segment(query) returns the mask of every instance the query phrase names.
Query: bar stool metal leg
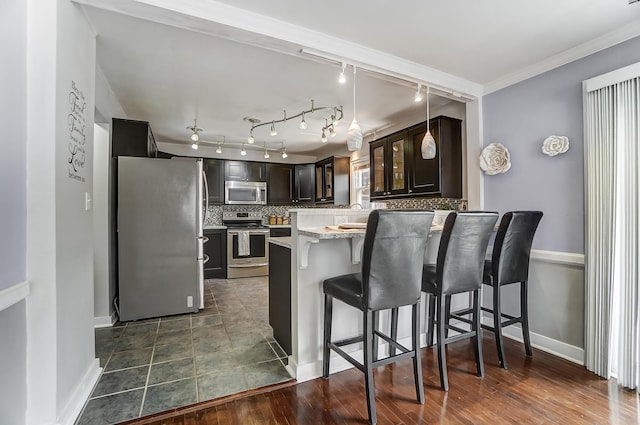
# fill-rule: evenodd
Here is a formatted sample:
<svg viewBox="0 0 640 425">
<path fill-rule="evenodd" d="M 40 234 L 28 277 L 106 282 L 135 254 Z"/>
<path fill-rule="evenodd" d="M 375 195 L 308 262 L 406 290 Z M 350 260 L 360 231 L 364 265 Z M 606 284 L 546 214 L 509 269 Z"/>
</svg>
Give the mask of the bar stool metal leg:
<svg viewBox="0 0 640 425">
<path fill-rule="evenodd" d="M 503 369 L 507 369 L 507 364 L 504 349 L 504 343 L 502 333 L 501 299 L 501 286 L 493 284 L 493 320 L 494 324 L 493 327 L 500 365 Z"/>
<path fill-rule="evenodd" d="M 391 311 L 391 339 L 397 342 L 398 315 L 399 308 L 393 308 Z M 389 355 L 392 356 L 396 354 L 396 350 L 394 346 L 390 344 L 389 351 Z"/>
<path fill-rule="evenodd" d="M 444 296 L 439 296 L 437 300 L 437 313 L 438 317 L 437 324 L 438 325 L 437 332 L 437 346 L 439 370 L 441 387 L 446 391 L 448 391 L 448 381 L 446 363 L 445 340 L 445 329 L 446 319 L 444 314 L 446 301 Z"/>
<path fill-rule="evenodd" d="M 332 310 L 333 298 L 331 295 L 325 294 L 324 299 L 324 331 L 323 354 L 323 377 L 328 379 L 329 375 L 330 348 L 332 321 Z"/>
<path fill-rule="evenodd" d="M 425 401 L 424 396 L 424 388 L 422 378 L 422 374 L 420 352 L 420 307 L 420 301 L 412 306 L 412 345 L 414 353 L 413 361 L 414 369 L 414 379 L 416 390 L 417 399 L 419 403 L 424 404 Z"/>
<path fill-rule="evenodd" d="M 527 356 L 532 356 L 532 351 L 530 339 L 528 317 L 528 285 L 526 280 L 521 282 L 521 298 L 521 320 L 523 336 L 523 339 Z"/>
<path fill-rule="evenodd" d="M 372 349 L 373 341 L 373 312 L 370 310 L 365 310 L 363 316 L 364 340 L 364 370 L 367 405 L 369 417 L 371 424 L 376 424 L 377 421 L 375 403 L 375 394 L 374 390 Z"/>
<path fill-rule="evenodd" d="M 374 329 L 372 348 L 372 357 L 375 362 L 378 358 L 379 344 L 379 339 L 375 332 L 376 329 L 379 329 L 379 312 L 374 310 L 373 315 L 373 331 Z"/>
<path fill-rule="evenodd" d="M 482 331 L 480 323 L 480 289 L 478 289 L 473 291 L 473 302 L 472 325 L 473 329 L 475 333 L 474 340 L 474 350 L 478 375 L 482 377 L 484 376 L 484 368 L 482 350 Z"/>
<path fill-rule="evenodd" d="M 429 301 L 429 306 L 427 328 L 427 346 L 432 347 L 434 343 L 434 330 L 435 324 L 436 302 L 435 304 L 436 299 L 435 295 L 427 294 Z"/>
</svg>

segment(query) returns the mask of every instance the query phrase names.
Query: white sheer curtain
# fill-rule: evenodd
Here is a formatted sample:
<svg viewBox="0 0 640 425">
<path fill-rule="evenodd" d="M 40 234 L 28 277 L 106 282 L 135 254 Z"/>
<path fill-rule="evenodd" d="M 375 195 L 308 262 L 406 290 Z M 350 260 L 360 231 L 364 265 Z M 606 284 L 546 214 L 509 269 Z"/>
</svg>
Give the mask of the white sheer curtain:
<svg viewBox="0 0 640 425">
<path fill-rule="evenodd" d="M 605 378 L 615 376 L 620 384 L 629 388 L 640 388 L 640 322 L 639 317 L 640 295 L 640 183 L 638 170 L 640 166 L 640 63 L 584 82 L 585 156 L 585 252 L 586 256 L 585 277 L 585 351 L 587 368 Z"/>
</svg>

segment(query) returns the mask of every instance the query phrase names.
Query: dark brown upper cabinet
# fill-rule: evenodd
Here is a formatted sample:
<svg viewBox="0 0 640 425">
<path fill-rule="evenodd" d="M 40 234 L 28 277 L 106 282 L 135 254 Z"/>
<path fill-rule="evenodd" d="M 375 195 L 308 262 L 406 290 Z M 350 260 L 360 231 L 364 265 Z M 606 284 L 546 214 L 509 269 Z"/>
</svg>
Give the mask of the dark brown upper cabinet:
<svg viewBox="0 0 640 425">
<path fill-rule="evenodd" d="M 370 143 L 370 155 L 371 197 L 383 197 L 405 195 L 408 193 L 407 163 L 409 162 L 409 153 L 410 151 L 406 131 L 403 131 Z"/>
<path fill-rule="evenodd" d="M 225 180 L 230 181 L 246 181 L 267 182 L 266 164 L 261 162 L 239 161 L 225 161 Z"/>
<path fill-rule="evenodd" d="M 350 159 L 347 157 L 330 157 L 315 163 L 315 203 L 332 203 L 335 205 L 349 205 L 350 177 Z"/>
<path fill-rule="evenodd" d="M 314 203 L 314 164 L 289 164 L 267 163 L 267 182 L 268 204 L 273 205 L 280 205 L 304 203 Z"/>
<path fill-rule="evenodd" d="M 154 137 L 148 122 L 144 121 L 138 121 L 125 119 L 113 118 L 111 129 L 111 157 L 123 156 L 142 157 L 156 157 L 157 147 Z"/>
<path fill-rule="evenodd" d="M 203 166 L 206 176 L 208 195 L 208 200 L 209 204 L 224 204 L 224 160 L 204 158 L 203 161 Z"/>
<path fill-rule="evenodd" d="M 370 143 L 371 179 L 371 199 L 401 198 L 414 196 L 462 198 L 462 159 L 461 120 L 444 116 L 439 116 L 429 120 L 430 130 L 436 142 L 436 157 L 427 161 L 421 157 L 421 145 L 426 129 L 426 123 L 420 123 Z M 404 148 L 404 157 L 401 153 Z"/>
</svg>

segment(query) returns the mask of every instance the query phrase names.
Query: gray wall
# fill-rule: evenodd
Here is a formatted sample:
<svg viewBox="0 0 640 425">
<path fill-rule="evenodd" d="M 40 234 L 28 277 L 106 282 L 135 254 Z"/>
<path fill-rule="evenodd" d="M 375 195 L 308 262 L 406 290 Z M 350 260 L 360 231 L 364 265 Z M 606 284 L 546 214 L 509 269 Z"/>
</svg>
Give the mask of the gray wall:
<svg viewBox="0 0 640 425">
<path fill-rule="evenodd" d="M 494 176 L 485 176 L 485 208 L 502 212 L 519 209 L 541 209 L 545 214 L 534 242 L 534 248 L 561 252 L 584 253 L 583 240 L 583 130 L 582 107 L 582 81 L 618 68 L 640 61 L 640 37 L 633 39 L 483 97 L 484 146 L 496 142 L 504 144 L 510 150 L 512 166 L 507 173 Z M 567 153 L 554 157 L 548 157 L 541 152 L 542 140 L 551 135 L 564 135 L 570 138 L 570 148 Z"/>
<path fill-rule="evenodd" d="M 12 0 L 0 2 L 0 56 L 4 57 L 0 82 L 0 136 L 2 151 L 0 158 L 0 196 L 2 200 L 0 210 L 0 290 L 24 280 L 26 273 L 26 122 L 26 54 L 26 33 L 24 29 L 26 25 L 26 7 L 22 1 Z"/>
<path fill-rule="evenodd" d="M 0 144 L 2 151 L 0 159 L 0 240 L 0 291 L 26 279 L 26 139 L 26 44 L 27 36 L 26 29 L 27 3 L 21 0 L 0 1 L 0 57 L 4 57 L 0 82 Z M 0 424 L 25 425 L 27 391 L 26 386 L 26 313 L 25 300 L 20 302 L 0 312 Z"/>
</svg>

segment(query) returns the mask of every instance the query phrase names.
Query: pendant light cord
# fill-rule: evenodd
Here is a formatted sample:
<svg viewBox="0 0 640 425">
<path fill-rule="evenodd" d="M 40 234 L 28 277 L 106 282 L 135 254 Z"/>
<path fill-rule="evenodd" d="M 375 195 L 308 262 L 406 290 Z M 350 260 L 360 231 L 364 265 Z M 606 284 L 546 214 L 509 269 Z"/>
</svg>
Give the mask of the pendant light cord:
<svg viewBox="0 0 640 425">
<path fill-rule="evenodd" d="M 353 109 L 354 113 L 353 118 L 354 120 L 356 116 L 356 67 L 357 66 L 353 65 Z"/>
<path fill-rule="evenodd" d="M 429 86 L 427 86 L 426 99 L 427 112 L 427 116 L 426 131 L 428 132 L 430 131 L 429 126 L 430 115 L 429 110 Z"/>
</svg>

